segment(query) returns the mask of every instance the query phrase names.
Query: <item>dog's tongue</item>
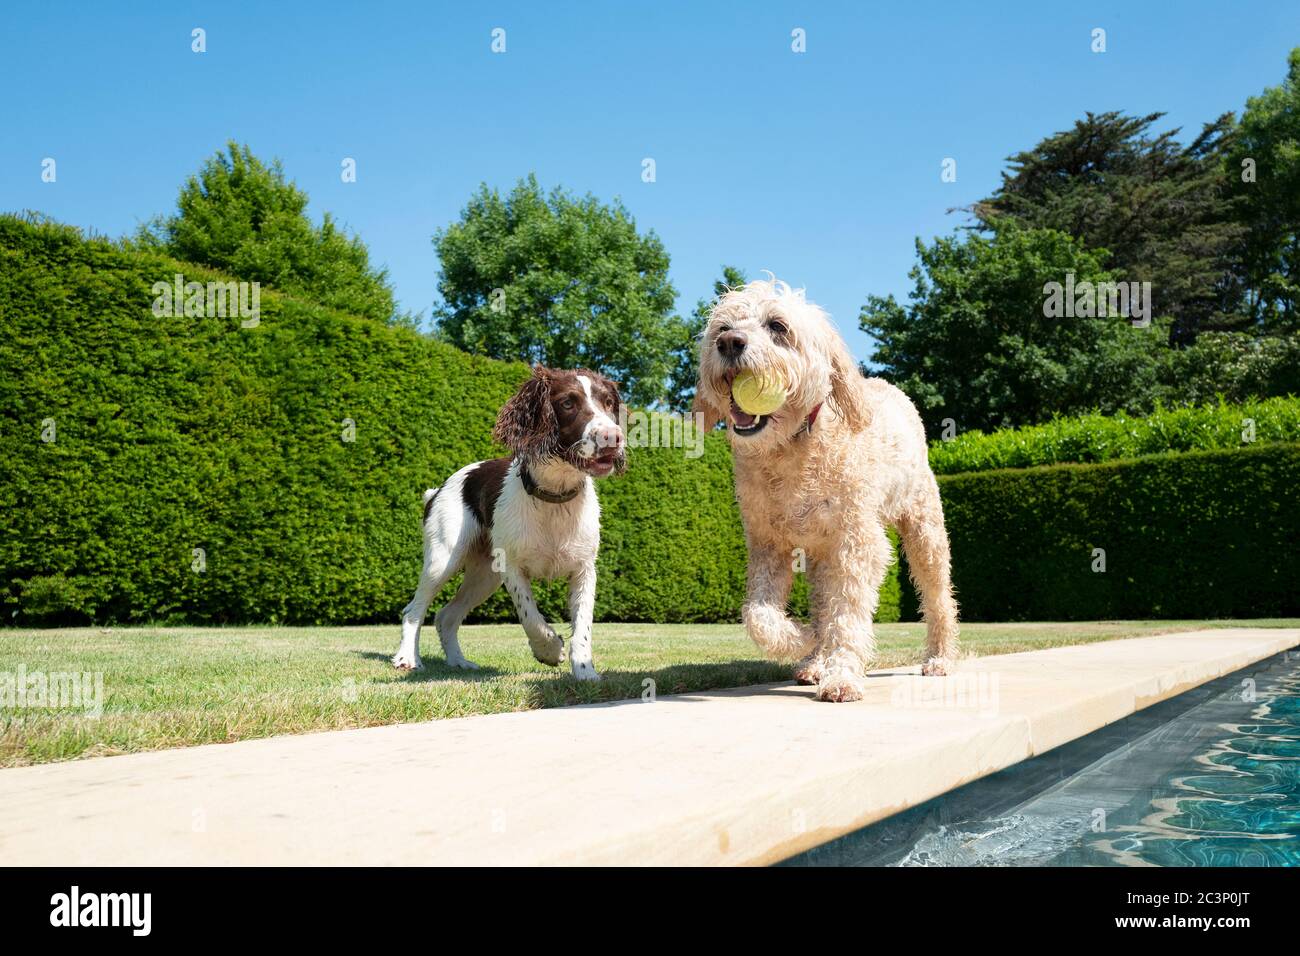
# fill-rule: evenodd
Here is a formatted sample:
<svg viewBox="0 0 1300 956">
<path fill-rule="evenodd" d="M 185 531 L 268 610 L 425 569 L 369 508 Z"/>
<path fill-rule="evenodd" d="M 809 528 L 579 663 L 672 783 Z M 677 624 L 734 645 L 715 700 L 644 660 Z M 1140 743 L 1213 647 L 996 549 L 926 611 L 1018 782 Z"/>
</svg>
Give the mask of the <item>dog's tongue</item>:
<svg viewBox="0 0 1300 956">
<path fill-rule="evenodd" d="M 738 407 L 733 400 L 731 408 L 732 417 L 735 424 L 743 428 L 747 428 L 753 425 L 756 420 L 757 416 L 745 412 Z"/>
</svg>

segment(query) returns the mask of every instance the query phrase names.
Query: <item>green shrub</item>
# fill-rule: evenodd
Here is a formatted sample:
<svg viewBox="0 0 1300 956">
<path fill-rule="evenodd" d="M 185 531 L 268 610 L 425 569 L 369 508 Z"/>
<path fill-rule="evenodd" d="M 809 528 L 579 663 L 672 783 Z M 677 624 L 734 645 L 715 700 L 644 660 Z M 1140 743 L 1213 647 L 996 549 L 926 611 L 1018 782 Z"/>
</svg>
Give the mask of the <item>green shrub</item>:
<svg viewBox="0 0 1300 956">
<path fill-rule="evenodd" d="M 950 441 L 932 441 L 928 458 L 937 475 L 1005 468 L 1019 468 L 1067 462 L 1098 462 L 1166 452 L 1238 448 L 1248 443 L 1245 433 L 1247 419 L 1254 421 L 1254 443 L 1300 440 L 1300 397 L 1282 397 L 1234 404 L 1220 404 L 1174 409 L 1158 409 L 1147 417 L 1096 414 L 1057 419 L 1043 425 L 1001 430 L 986 434 L 978 430 L 962 433 Z"/>
<path fill-rule="evenodd" d="M 346 233 L 327 211 L 320 225 L 313 224 L 306 212 L 310 197 L 294 183 L 288 181 L 278 160 L 267 166 L 247 146 L 233 142 L 205 159 L 197 174 L 188 177 L 180 190 L 174 214 L 156 217 L 138 230 L 134 242 L 140 245 L 187 262 L 201 264 L 329 306 L 384 322 L 396 319 L 394 295 L 385 269 L 371 267 L 368 249 L 358 236 Z"/>
<path fill-rule="evenodd" d="M 499 453 L 488 438 L 498 409 L 528 372 L 524 366 L 474 357 L 400 327 L 387 327 L 263 289 L 259 325 L 241 329 L 238 318 L 155 318 L 151 286 L 180 272 L 189 281 L 226 280 L 220 274 L 101 240 L 87 240 L 74 228 L 0 216 L 0 607 L 9 623 L 394 623 L 418 581 L 422 492 L 467 463 Z M 629 474 L 599 484 L 604 513 L 597 608 L 600 620 L 738 621 L 744 588 L 745 552 L 724 437 L 711 434 L 700 459 L 687 459 L 681 449 L 635 449 Z M 539 601 L 553 620 L 562 617 L 564 586 L 557 583 L 537 586 Z M 513 614 L 503 591 L 483 606 L 476 620 L 508 620 Z M 887 586 L 881 620 L 897 619 L 897 582 Z M 792 604 L 806 614 L 806 589 L 798 587 Z M 344 441 L 347 420 L 355 424 L 355 441 Z"/>
<path fill-rule="evenodd" d="M 964 620 L 979 621 L 1292 616 L 1300 612 L 1300 508 L 1294 490 L 1300 483 L 1300 444 L 1282 443 L 1222 451 L 1176 453 L 1088 465 L 1065 465 L 953 475 L 939 479 L 952 544 L 954 581 Z M 903 583 L 902 618 L 914 619 L 917 599 L 909 581 Z M 1105 573 L 1093 571 L 1094 549 L 1104 550 Z"/>
<path fill-rule="evenodd" d="M 420 492 L 469 462 L 495 453 L 488 436 L 498 407 L 527 373 L 524 367 L 472 357 L 418 335 L 264 291 L 260 325 L 242 330 L 237 319 L 157 319 L 150 313 L 152 283 L 180 272 L 200 282 L 223 277 L 155 255 L 86 240 L 74 229 L 0 216 L 0 585 L 0 605 L 12 623 L 245 622 L 329 623 L 394 622 L 418 579 Z M 1022 455 L 1104 458 L 1150 450 L 1240 441 L 1241 417 L 1254 417 L 1258 443 L 1244 450 L 941 477 L 962 611 L 967 620 L 1294 614 L 1296 447 L 1262 444 L 1295 433 L 1296 402 L 1280 400 L 1161 414 L 1152 420 L 1084 419 L 984 437 L 982 459 L 968 449 L 964 470 L 1011 458 L 998 442 Z M 743 598 L 745 554 L 724 438 L 710 434 L 702 458 L 688 460 L 680 449 L 636 449 L 628 475 L 600 483 L 604 514 L 597 609 L 599 620 L 736 621 Z M 881 621 L 914 616 L 915 598 L 891 576 L 882 594 Z M 563 614 L 563 585 L 538 586 L 539 601 L 556 620 Z M 477 619 L 508 620 L 513 614 L 503 593 L 483 606 Z M 1106 548 L 1107 573 L 1090 572 L 1092 548 Z M 806 587 L 800 581 L 792 604 L 806 614 Z M 355 441 L 343 441 L 345 419 L 355 422 Z"/>
</svg>

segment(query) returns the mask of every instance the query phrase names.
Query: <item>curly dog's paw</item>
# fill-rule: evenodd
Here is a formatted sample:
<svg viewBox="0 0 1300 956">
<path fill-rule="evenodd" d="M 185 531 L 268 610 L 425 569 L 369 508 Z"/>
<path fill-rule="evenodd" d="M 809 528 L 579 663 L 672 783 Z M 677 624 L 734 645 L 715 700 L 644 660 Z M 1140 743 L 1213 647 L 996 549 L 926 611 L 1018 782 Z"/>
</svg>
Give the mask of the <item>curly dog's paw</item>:
<svg viewBox="0 0 1300 956">
<path fill-rule="evenodd" d="M 795 680 L 802 685 L 815 685 L 819 683 L 824 671 L 824 660 L 817 654 L 807 656 L 795 666 L 793 675 Z"/>
<path fill-rule="evenodd" d="M 790 619 L 781 609 L 768 606 L 747 606 L 742 612 L 748 635 L 754 643 L 772 657 L 779 660 L 796 660 L 810 653 L 815 642 L 815 636 L 811 628 Z"/>
<path fill-rule="evenodd" d="M 847 674 L 825 675 L 817 686 L 816 698 L 821 701 L 841 703 L 860 700 L 863 696 L 865 688 L 863 679 Z"/>
<path fill-rule="evenodd" d="M 950 674 L 954 671 L 955 662 L 948 658 L 936 657 L 932 657 L 923 663 L 921 670 L 922 675 L 927 676 L 945 676 Z"/>
</svg>

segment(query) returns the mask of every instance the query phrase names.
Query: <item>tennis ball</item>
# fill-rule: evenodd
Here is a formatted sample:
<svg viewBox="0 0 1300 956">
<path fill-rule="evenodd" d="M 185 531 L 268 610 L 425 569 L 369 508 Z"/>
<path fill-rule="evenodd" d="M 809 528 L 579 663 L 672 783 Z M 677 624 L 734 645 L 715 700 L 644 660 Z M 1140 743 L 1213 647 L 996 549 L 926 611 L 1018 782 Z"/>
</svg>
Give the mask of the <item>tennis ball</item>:
<svg viewBox="0 0 1300 956">
<path fill-rule="evenodd" d="M 780 375 L 775 373 L 759 374 L 747 369 L 739 372 L 732 381 L 732 395 L 737 405 L 745 412 L 752 415 L 768 415 L 780 408 L 786 398 L 786 386 Z"/>
</svg>

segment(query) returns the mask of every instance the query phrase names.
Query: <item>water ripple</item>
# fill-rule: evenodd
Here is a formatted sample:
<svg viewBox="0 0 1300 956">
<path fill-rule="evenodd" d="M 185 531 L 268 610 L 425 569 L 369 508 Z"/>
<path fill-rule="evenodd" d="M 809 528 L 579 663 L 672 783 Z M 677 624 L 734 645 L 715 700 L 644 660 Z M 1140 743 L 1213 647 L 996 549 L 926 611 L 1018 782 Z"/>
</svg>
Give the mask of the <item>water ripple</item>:
<svg viewBox="0 0 1300 956">
<path fill-rule="evenodd" d="M 1300 866 L 1300 674 L 1290 673 L 1271 682 L 1267 691 L 1260 691 L 1249 722 L 1214 725 L 1219 732 L 1195 758 L 1196 771 L 1171 773 L 1152 785 L 1149 810 L 1137 823 L 1085 836 L 1082 862 L 1143 866 Z"/>
</svg>

